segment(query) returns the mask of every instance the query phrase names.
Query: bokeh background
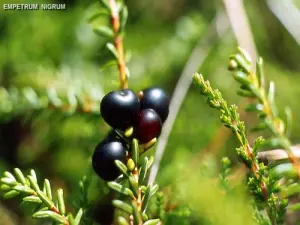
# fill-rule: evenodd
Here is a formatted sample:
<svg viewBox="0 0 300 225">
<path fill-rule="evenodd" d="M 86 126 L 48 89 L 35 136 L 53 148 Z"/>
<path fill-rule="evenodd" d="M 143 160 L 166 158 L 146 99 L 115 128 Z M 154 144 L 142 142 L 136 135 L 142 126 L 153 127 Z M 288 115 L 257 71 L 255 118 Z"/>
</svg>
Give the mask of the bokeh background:
<svg viewBox="0 0 300 225">
<path fill-rule="evenodd" d="M 57 1 L 47 1 L 48 3 L 67 3 L 67 11 L 4 11 L 0 8 L 0 84 L 0 173 L 18 167 L 26 171 L 34 167 L 41 179 L 47 177 L 55 188 L 61 187 L 65 190 L 69 211 L 78 197 L 78 181 L 87 173 L 91 182 L 89 196 L 97 224 L 110 224 L 111 209 L 109 203 L 113 197 L 104 183 L 91 172 L 90 158 L 96 145 L 110 129 L 97 113 L 65 113 L 58 109 L 28 109 L 26 101 L 17 101 L 17 106 L 6 100 L 8 90 L 33 90 L 41 95 L 47 91 L 50 86 L 55 86 L 63 96 L 71 87 L 79 88 L 84 95 L 92 96 L 97 103 L 106 92 L 119 88 L 118 72 L 115 65 L 107 63 L 112 57 L 105 47 L 105 39 L 94 34 L 88 18 L 100 7 L 97 1 Z M 237 145 L 234 137 L 220 123 L 218 113 L 207 106 L 196 87 L 192 85 L 183 102 L 168 140 L 156 180 L 165 196 L 166 224 L 252 224 L 252 209 L 248 206 L 250 201 L 240 184 L 244 176 L 244 171 L 236 161 L 234 150 Z M 224 8 L 222 1 L 184 0 L 126 0 L 129 11 L 129 15 L 124 42 L 130 71 L 129 87 L 136 92 L 147 87 L 157 85 L 165 89 L 171 96 L 185 65 L 198 42 L 209 33 L 216 14 Z M 292 143 L 300 143 L 299 97 L 300 93 L 300 55 L 299 38 L 289 31 L 269 7 L 282 2 L 279 1 L 253 0 L 244 2 L 258 54 L 264 58 L 267 80 L 275 80 L 277 104 L 281 113 L 287 105 L 292 108 L 294 120 Z M 204 41 L 197 50 L 204 58 L 203 64 L 196 67 L 216 88 L 220 89 L 226 99 L 231 103 L 242 104 L 242 99 L 234 94 L 237 86 L 227 69 L 228 56 L 235 52 L 238 44 L 234 32 L 230 28 L 220 36 L 216 30 L 208 41 Z M 33 221 L 19 206 L 19 200 L 0 201 L 0 225 L 24 225 L 49 224 L 45 221 Z M 218 184 L 218 175 L 220 167 L 220 159 L 225 155 L 232 158 L 234 174 L 234 191 L 228 196 L 223 194 Z M 294 21 L 294 31 L 300 30 L 300 24 L 286 8 L 280 6 L 282 15 Z M 256 122 L 256 115 L 241 113 L 249 129 Z M 284 1 L 292 6 L 296 13 L 300 14 L 300 2 L 296 0 Z M 47 3 L 39 1 L 26 1 L 26 3 Z M 258 134 L 249 134 L 250 141 Z M 146 154 L 154 154 L 155 148 Z M 1 0 L 0 4 L 12 2 Z M 194 65 L 199 63 L 196 57 Z"/>
</svg>

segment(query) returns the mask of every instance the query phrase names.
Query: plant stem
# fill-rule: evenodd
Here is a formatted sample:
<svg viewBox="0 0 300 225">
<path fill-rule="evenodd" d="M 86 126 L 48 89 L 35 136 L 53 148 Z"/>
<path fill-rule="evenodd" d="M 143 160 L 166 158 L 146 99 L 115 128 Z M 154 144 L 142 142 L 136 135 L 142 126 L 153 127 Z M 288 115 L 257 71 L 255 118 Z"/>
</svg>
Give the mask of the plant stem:
<svg viewBox="0 0 300 225">
<path fill-rule="evenodd" d="M 254 155 L 252 149 L 249 144 L 247 140 L 246 143 L 242 140 L 246 140 L 244 137 L 244 139 L 242 138 L 238 128 L 237 126 L 234 126 L 234 132 L 240 143 L 245 149 L 245 154 L 251 159 L 252 165 L 251 170 L 254 175 L 258 180 L 259 178 L 259 169 L 260 169 L 259 165 L 256 160 Z M 260 182 L 262 193 L 266 201 L 268 198 L 268 192 L 266 183 L 261 179 Z M 235 121 L 232 122 L 236 123 Z"/>
<path fill-rule="evenodd" d="M 250 159 L 251 163 L 251 167 L 250 168 L 253 174 L 259 181 L 263 196 L 267 201 L 269 196 L 267 186 L 262 177 L 260 176 L 259 171 L 260 168 L 256 158 L 252 150 L 246 137 L 245 130 L 243 123 L 240 119 L 236 108 L 232 106 L 228 107 L 227 103 L 220 94 L 217 90 L 213 90 L 208 81 L 205 81 L 202 75 L 195 73 L 193 76 L 194 81 L 199 85 L 202 95 L 206 96 L 212 106 L 213 107 L 219 110 L 226 119 L 222 121 L 227 127 L 230 127 L 245 151 L 246 158 Z M 241 157 L 244 162 L 248 160 L 243 157 Z"/>
<path fill-rule="evenodd" d="M 297 175 L 299 179 L 300 177 L 300 166 L 299 162 L 296 157 L 291 148 L 291 144 L 289 140 L 278 122 L 280 120 L 276 115 L 270 102 L 267 97 L 266 89 L 263 82 L 260 86 L 257 79 L 257 75 L 253 72 L 251 72 L 250 75 L 253 79 L 253 82 L 257 89 L 256 96 L 259 101 L 261 101 L 264 107 L 264 112 L 266 115 L 265 121 L 271 121 L 266 123 L 267 126 L 271 131 L 280 141 L 282 146 L 286 151 L 288 155 L 288 157 L 290 161 L 293 165 L 297 172 Z"/>
<path fill-rule="evenodd" d="M 121 89 L 125 89 L 128 88 L 127 78 L 126 73 L 126 64 L 125 60 L 123 42 L 123 38 L 121 34 L 120 33 L 120 22 L 118 10 L 117 5 L 115 0 L 109 0 L 109 4 L 111 9 L 111 22 L 114 34 L 114 45 L 117 50 L 118 56 L 118 66 L 120 83 Z"/>
<path fill-rule="evenodd" d="M 138 210 L 140 214 L 140 218 L 142 218 L 142 191 L 140 185 L 139 183 L 138 194 L 137 198 L 134 198 L 133 201 L 135 201 L 137 205 Z M 139 168 L 136 167 L 134 171 L 132 173 L 137 183 L 139 180 Z M 142 225 L 143 223 L 142 219 L 140 219 L 139 224 L 136 225 Z"/>
</svg>

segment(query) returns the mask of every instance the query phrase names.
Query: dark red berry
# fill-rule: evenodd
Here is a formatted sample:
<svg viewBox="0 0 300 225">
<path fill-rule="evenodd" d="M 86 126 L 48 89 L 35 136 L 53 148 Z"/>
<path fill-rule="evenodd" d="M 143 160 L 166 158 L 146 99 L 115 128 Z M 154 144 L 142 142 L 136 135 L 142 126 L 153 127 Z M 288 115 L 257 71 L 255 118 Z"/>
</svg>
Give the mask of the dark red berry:
<svg viewBox="0 0 300 225">
<path fill-rule="evenodd" d="M 146 143 L 153 139 L 154 138 L 159 136 L 161 132 L 162 125 L 161 120 L 158 114 L 152 109 L 145 109 L 140 112 L 140 114 L 138 120 L 138 122 L 135 128 L 135 135 L 141 144 L 142 143 Z"/>
<path fill-rule="evenodd" d="M 168 96 L 161 88 L 155 87 L 151 87 L 153 88 L 148 88 L 142 91 L 140 103 L 141 103 L 141 109 L 145 109 L 150 108 L 156 111 L 159 116 L 160 116 L 162 123 L 167 119 L 169 112 L 169 105 L 170 101 Z"/>
<path fill-rule="evenodd" d="M 104 143 L 102 142 L 99 143 L 96 148 L 92 158 L 92 162 L 93 168 L 98 175 L 104 180 L 106 181 L 110 181 L 114 180 L 121 174 L 114 162 L 115 160 L 119 160 L 125 163 L 126 157 L 126 151 L 125 146 L 120 142 L 118 141 L 106 142 L 106 144 L 104 139 Z"/>
<path fill-rule="evenodd" d="M 103 118 L 110 126 L 114 128 L 123 130 L 131 126 L 135 123 L 139 113 L 140 107 L 139 99 L 133 91 L 126 89 L 127 90 L 114 91 L 110 92 L 106 95 L 104 97 L 101 102 L 100 108 L 101 114 Z"/>
</svg>

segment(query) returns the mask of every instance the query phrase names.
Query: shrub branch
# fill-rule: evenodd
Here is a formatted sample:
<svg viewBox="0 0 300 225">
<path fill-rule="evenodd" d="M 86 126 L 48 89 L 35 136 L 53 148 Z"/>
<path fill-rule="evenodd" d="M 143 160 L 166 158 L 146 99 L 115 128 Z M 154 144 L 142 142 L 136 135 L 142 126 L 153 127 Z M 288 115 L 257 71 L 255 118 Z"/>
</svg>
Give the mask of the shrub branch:
<svg viewBox="0 0 300 225">
<path fill-rule="evenodd" d="M 120 31 L 120 22 L 117 4 L 115 0 L 109 0 L 109 4 L 111 11 L 111 22 L 113 30 L 114 36 L 114 45 L 117 51 L 118 55 L 118 63 L 119 77 L 122 90 L 128 88 L 126 70 L 126 65 L 124 52 L 123 41 L 123 36 Z"/>
<path fill-rule="evenodd" d="M 275 96 L 275 86 L 274 82 L 270 82 L 268 91 L 265 84 L 265 80 L 263 70 L 263 59 L 259 57 L 257 63 L 257 72 L 255 73 L 252 69 L 252 63 L 250 58 L 247 53 L 242 49 L 238 47 L 238 53 L 230 56 L 229 61 L 229 70 L 234 71 L 233 76 L 237 82 L 241 84 L 240 91 L 239 89 L 237 93 L 242 96 L 251 98 L 259 102 L 251 105 L 246 108 L 247 111 L 253 111 L 257 112 L 261 120 L 261 124 L 259 124 L 254 130 L 262 130 L 268 128 L 273 134 L 279 143 L 279 146 L 285 149 L 288 155 L 290 161 L 294 166 L 297 172 L 298 178 L 300 178 L 300 166 L 299 162 L 296 157 L 291 148 L 291 144 L 287 136 L 289 129 L 289 124 L 286 125 L 278 115 L 276 105 L 274 100 Z"/>
<path fill-rule="evenodd" d="M 218 89 L 214 90 L 210 85 L 209 81 L 205 81 L 202 75 L 196 73 L 193 75 L 193 79 L 200 88 L 202 94 L 207 97 L 207 101 L 210 106 L 219 110 L 222 114 L 220 118 L 223 123 L 226 127 L 230 128 L 237 138 L 242 147 L 237 149 L 237 153 L 243 162 L 245 162 L 246 166 L 250 168 L 253 174 L 259 181 L 261 189 L 263 195 L 266 200 L 268 199 L 268 193 L 266 184 L 263 179 L 259 171 L 260 167 L 254 153 L 253 152 L 246 137 L 244 122 L 240 120 L 239 115 L 237 111 L 237 107 L 234 105 L 228 106 L 226 101 L 223 98 Z M 244 152 L 239 152 L 242 150 Z"/>
<path fill-rule="evenodd" d="M 4 172 L 4 176 L 0 179 L 1 186 L 1 190 L 5 192 L 4 199 L 9 199 L 17 196 L 21 196 L 23 203 L 29 204 L 35 208 L 32 218 L 37 219 L 48 219 L 59 224 L 68 225 L 79 225 L 81 218 L 82 214 L 82 210 L 80 208 L 75 218 L 70 212 L 67 216 L 66 211 L 62 189 L 57 189 L 57 199 L 53 202 L 52 195 L 51 186 L 49 180 L 45 179 L 43 189 L 39 187 L 35 171 L 32 169 L 29 176 L 25 177 L 20 169 L 16 168 L 14 171 L 14 175 L 8 171 Z"/>
</svg>

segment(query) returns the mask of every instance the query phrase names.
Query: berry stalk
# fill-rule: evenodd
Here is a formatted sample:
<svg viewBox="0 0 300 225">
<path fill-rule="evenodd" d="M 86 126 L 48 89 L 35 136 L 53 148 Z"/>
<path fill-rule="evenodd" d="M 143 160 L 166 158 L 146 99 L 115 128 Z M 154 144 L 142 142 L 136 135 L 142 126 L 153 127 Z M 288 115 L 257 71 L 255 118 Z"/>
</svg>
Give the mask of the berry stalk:
<svg viewBox="0 0 300 225">
<path fill-rule="evenodd" d="M 126 72 L 126 66 L 124 50 L 123 43 L 123 37 L 120 33 L 120 20 L 117 5 L 115 0 L 109 0 L 109 5 L 111 9 L 111 22 L 114 34 L 114 45 L 117 51 L 118 55 L 118 66 L 120 83 L 121 89 L 127 89 L 128 87 Z"/>
</svg>

